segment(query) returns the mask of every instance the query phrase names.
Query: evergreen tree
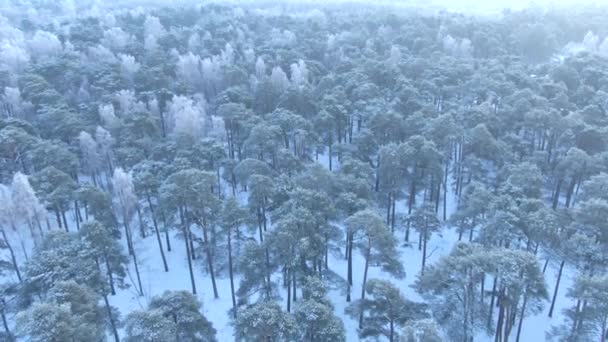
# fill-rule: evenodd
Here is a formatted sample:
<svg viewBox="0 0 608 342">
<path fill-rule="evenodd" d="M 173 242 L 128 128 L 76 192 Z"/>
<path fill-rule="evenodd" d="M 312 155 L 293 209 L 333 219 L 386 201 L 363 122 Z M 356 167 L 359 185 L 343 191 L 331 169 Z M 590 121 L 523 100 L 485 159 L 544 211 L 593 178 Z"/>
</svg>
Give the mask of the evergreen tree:
<svg viewBox="0 0 608 342">
<path fill-rule="evenodd" d="M 167 291 L 160 296 L 153 297 L 149 305 L 149 310 L 156 310 L 162 313 L 162 315 L 171 320 L 175 326 L 175 340 L 179 341 L 196 342 L 211 342 L 216 341 L 215 335 L 216 331 L 211 324 L 201 312 L 202 306 L 196 297 L 187 291 Z"/>
<path fill-rule="evenodd" d="M 239 315 L 234 322 L 235 335 L 236 341 L 288 341 L 293 339 L 296 329 L 296 323 L 291 315 L 286 313 L 281 310 L 279 305 L 271 301 L 262 301 L 242 309 Z"/>
<path fill-rule="evenodd" d="M 296 340 L 305 341 L 322 341 L 326 342 L 333 341 L 345 341 L 345 331 L 343 323 L 333 312 L 334 308 L 327 296 L 327 291 L 322 281 L 317 277 L 307 277 L 304 281 L 302 288 L 303 298 L 296 306 L 294 313 L 294 318 L 297 325 L 298 336 Z"/>
<path fill-rule="evenodd" d="M 359 329 L 359 336 L 362 338 L 384 336 L 390 341 L 399 341 L 398 331 L 408 322 L 426 318 L 427 314 L 423 304 L 413 302 L 405 299 L 397 287 L 388 281 L 375 279 L 371 279 L 367 284 L 366 291 L 369 297 L 359 302 L 353 303 L 350 311 L 356 316 L 361 310 L 364 314 L 364 320 L 363 327 Z"/>
<path fill-rule="evenodd" d="M 135 310 L 127 315 L 124 321 L 126 336 L 124 340 L 128 342 L 154 342 L 158 341 L 177 342 L 176 327 L 175 323 L 168 317 L 164 316 L 160 310 Z"/>
<path fill-rule="evenodd" d="M 348 228 L 352 233 L 352 237 L 353 243 L 363 256 L 365 260 L 361 297 L 361 301 L 365 300 L 368 272 L 370 265 L 378 265 L 385 271 L 397 277 L 403 277 L 404 274 L 403 267 L 398 259 L 399 254 L 396 248 L 396 242 L 394 237 L 388 228 L 377 214 L 367 208 L 366 210 L 357 212 L 346 220 L 346 224 Z M 363 328 L 363 310 L 359 310 L 359 328 Z M 349 260 L 349 272 L 352 272 L 352 256 Z M 350 285 L 347 294 L 347 302 L 350 298 Z"/>
</svg>

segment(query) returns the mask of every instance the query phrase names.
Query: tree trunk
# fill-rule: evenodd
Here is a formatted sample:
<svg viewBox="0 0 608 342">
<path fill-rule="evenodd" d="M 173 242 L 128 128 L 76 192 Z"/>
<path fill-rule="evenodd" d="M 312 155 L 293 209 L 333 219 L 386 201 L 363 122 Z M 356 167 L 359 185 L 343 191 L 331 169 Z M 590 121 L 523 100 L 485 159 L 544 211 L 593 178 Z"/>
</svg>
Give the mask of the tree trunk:
<svg viewBox="0 0 608 342">
<path fill-rule="evenodd" d="M 394 342 L 394 322 L 391 318 L 389 325 L 390 325 L 390 331 L 389 340 L 390 342 Z"/>
<path fill-rule="evenodd" d="M 370 255 L 371 253 L 371 249 L 370 242 L 368 242 L 368 248 L 366 252 L 365 259 L 364 274 L 362 286 L 361 297 L 361 303 L 363 303 L 365 296 L 366 285 L 368 272 Z M 363 321 L 363 316 L 364 314 L 362 306 L 360 309 L 359 322 L 359 329 L 362 329 Z"/>
<path fill-rule="evenodd" d="M 133 254 L 132 255 L 137 279 L 139 291 L 139 295 L 142 296 L 144 295 L 143 290 L 143 288 L 140 275 L 138 263 L 136 254 L 133 247 L 132 246 L 133 252 Z"/>
<path fill-rule="evenodd" d="M 192 261 L 190 253 L 190 245 L 188 240 L 190 235 L 188 225 L 184 217 L 183 208 L 179 207 L 179 212 L 185 244 L 187 256 L 188 266 L 190 276 L 192 293 L 195 295 L 197 294 L 195 280 L 193 272 Z"/>
<path fill-rule="evenodd" d="M 497 281 L 497 277 L 494 277 L 492 291 L 492 293 L 489 308 L 488 318 L 487 325 L 488 329 L 491 329 L 493 321 L 493 311 L 496 298 Z"/>
<path fill-rule="evenodd" d="M 390 224 L 391 216 L 392 198 L 391 200 L 392 194 L 390 191 L 388 194 L 387 202 L 386 221 L 386 225 L 389 226 Z M 393 230 L 390 231 L 394 232 Z"/>
<path fill-rule="evenodd" d="M 16 274 L 20 284 L 21 282 L 22 284 L 22 277 L 19 269 L 14 251 L 9 241 L 5 232 L 4 228 L 0 228 L 0 231 L 2 235 L 3 239 L 10 254 L 12 264 Z"/>
<path fill-rule="evenodd" d="M 484 303 L 485 291 L 485 273 L 482 273 L 481 280 L 480 297 L 480 303 L 482 304 Z"/>
<path fill-rule="evenodd" d="M 556 189 L 553 198 L 552 205 L 552 209 L 555 210 L 556 210 L 558 205 L 560 196 L 561 188 L 563 182 L 563 178 L 560 177 L 557 183 Z"/>
<path fill-rule="evenodd" d="M 571 182 L 567 190 L 566 197 L 566 201 L 565 205 L 568 209 L 570 207 L 572 200 L 572 198 L 576 184 L 577 180 L 573 177 Z"/>
<path fill-rule="evenodd" d="M 351 301 L 351 290 L 353 283 L 353 270 L 352 266 L 353 260 L 352 256 L 353 248 L 353 233 L 349 232 L 347 237 L 348 243 L 347 250 L 348 248 L 347 275 L 347 294 L 346 301 L 349 302 Z"/>
<path fill-rule="evenodd" d="M 524 295 L 523 302 L 520 313 L 519 321 L 518 325 L 516 338 L 516 342 L 519 342 L 520 340 L 521 333 L 522 329 L 524 316 L 528 298 L 527 299 L 527 295 Z"/>
<path fill-rule="evenodd" d="M 80 212 L 79 205 L 77 200 L 75 200 L 74 203 L 74 209 L 75 219 L 77 231 L 81 230 L 80 229 L 80 223 L 82 222 L 82 218 L 80 214 Z"/>
<path fill-rule="evenodd" d="M 3 326 L 7 336 L 8 337 L 10 338 L 12 336 L 7 320 L 4 308 L 6 306 L 5 301 L 6 300 L 2 299 L 0 305 L 2 309 L 0 309 L 0 315 L 2 320 Z"/>
<path fill-rule="evenodd" d="M 213 265 L 213 260 L 212 256 L 210 243 L 208 237 L 205 217 L 203 220 L 201 227 L 203 231 L 203 236 L 204 240 L 206 257 L 211 278 L 212 285 L 215 299 L 219 298 L 216 283 L 215 275 Z"/>
<path fill-rule="evenodd" d="M 426 261 L 427 253 L 428 234 L 427 231 L 428 229 L 425 224 L 423 240 L 422 263 L 421 270 L 421 275 L 424 275 Z"/>
<path fill-rule="evenodd" d="M 411 215 L 413 207 L 415 203 L 416 184 L 414 180 L 412 180 L 412 185 L 411 183 L 408 201 L 408 215 Z M 405 242 L 409 242 L 409 238 L 410 228 L 411 225 L 409 219 L 408 221 L 405 236 Z"/>
<path fill-rule="evenodd" d="M 164 214 L 163 215 L 161 211 L 161 218 L 163 222 L 165 237 L 167 249 L 167 252 L 171 252 L 172 248 L 171 247 L 171 243 L 170 239 L 169 232 Z"/>
<path fill-rule="evenodd" d="M 116 295 L 115 287 L 114 282 L 113 274 L 107 257 L 108 256 L 104 256 L 104 261 L 106 266 L 106 270 L 108 275 L 109 284 L 110 284 L 111 295 Z"/>
<path fill-rule="evenodd" d="M 232 231 L 229 228 L 228 235 L 228 260 L 229 272 L 231 291 L 231 296 L 233 307 L 233 316 L 235 320 L 237 317 L 237 310 L 234 283 L 233 268 L 232 247 L 231 238 Z"/>
<path fill-rule="evenodd" d="M 155 217 L 155 214 L 151 199 L 149 194 L 146 194 L 147 201 L 149 206 L 150 212 L 152 219 L 156 237 L 163 264 L 164 270 L 166 272 L 170 271 L 169 270 L 162 244 L 162 241 L 157 221 Z"/>
<path fill-rule="evenodd" d="M 497 325 L 495 335 L 495 342 L 502 342 L 502 338 L 503 328 L 505 317 L 504 306 L 502 303 L 503 302 L 500 297 L 501 296 L 499 293 L 499 297 L 498 299 L 501 304 L 499 305 L 499 309 Z"/>
<path fill-rule="evenodd" d="M 58 228 L 61 229 L 63 228 L 63 226 L 61 218 L 60 212 L 55 206 L 54 210 L 56 218 L 57 224 L 58 224 Z"/>
<path fill-rule="evenodd" d="M 328 154 L 329 166 L 329 170 L 332 171 L 332 146 L 333 145 L 329 144 L 328 149 Z"/>
<path fill-rule="evenodd" d="M 115 342 L 120 342 L 120 340 L 117 329 L 116 325 L 110 305 L 106 294 L 104 292 L 103 296 L 105 305 L 108 315 L 108 317 L 112 331 L 114 338 Z"/>
<path fill-rule="evenodd" d="M 143 220 L 139 203 L 137 203 L 136 206 L 136 210 L 138 215 L 138 219 L 140 231 L 140 235 L 142 238 L 146 238 L 145 227 Z"/>
<path fill-rule="evenodd" d="M 257 210 L 258 224 L 259 236 L 260 244 L 264 243 L 263 242 L 263 232 L 262 223 L 261 212 L 259 208 Z"/>
<path fill-rule="evenodd" d="M 291 285 L 290 270 L 288 267 L 286 271 L 287 287 L 287 312 L 290 313 L 291 311 Z"/>
<path fill-rule="evenodd" d="M 445 168 L 445 173 L 443 185 L 443 204 L 442 202 L 443 210 L 443 221 L 447 221 L 447 190 L 449 171 L 449 159 L 446 163 Z"/>
<path fill-rule="evenodd" d="M 293 301 L 294 303 L 297 302 L 297 279 L 295 270 L 292 270 L 292 278 L 293 286 L 292 284 L 293 294 Z"/>
<path fill-rule="evenodd" d="M 66 211 L 61 211 L 61 216 L 63 220 L 65 229 L 66 229 L 66 232 L 69 232 L 69 228 L 66 217 L 65 212 Z"/>
<path fill-rule="evenodd" d="M 565 260 L 561 260 L 563 261 L 560 264 L 560 265 L 557 277 L 551 304 L 549 312 L 548 317 L 552 317 L 556 301 L 559 288 L 563 271 L 563 269 L 565 264 Z"/>
<path fill-rule="evenodd" d="M 394 234 L 395 229 L 396 217 L 396 211 L 395 213 L 396 207 L 396 200 L 395 195 L 393 195 L 392 202 L 392 206 L 391 212 L 392 210 L 391 217 L 391 230 Z"/>
</svg>

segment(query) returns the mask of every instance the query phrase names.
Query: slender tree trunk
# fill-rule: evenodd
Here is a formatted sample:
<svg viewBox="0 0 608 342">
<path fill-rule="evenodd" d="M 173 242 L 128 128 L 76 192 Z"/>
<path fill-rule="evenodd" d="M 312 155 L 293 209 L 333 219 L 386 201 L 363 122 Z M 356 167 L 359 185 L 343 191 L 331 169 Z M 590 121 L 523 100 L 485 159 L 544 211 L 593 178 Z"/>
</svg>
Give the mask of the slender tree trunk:
<svg viewBox="0 0 608 342">
<path fill-rule="evenodd" d="M 410 187 L 410 191 L 408 201 L 408 217 L 412 212 L 413 206 L 415 203 L 416 185 L 415 180 L 412 180 L 411 186 Z M 405 236 L 405 242 L 409 242 L 410 227 L 411 225 L 408 219 Z"/>
<path fill-rule="evenodd" d="M 499 306 L 498 318 L 496 330 L 495 335 L 495 342 L 502 342 L 502 338 L 503 328 L 505 317 L 504 306 L 502 302 L 501 296 L 499 293 L 499 299 L 498 299 L 501 304 Z"/>
<path fill-rule="evenodd" d="M 143 239 L 144 238 L 146 237 L 145 228 L 141 211 L 139 204 L 138 202 L 136 205 L 136 209 L 138 217 L 139 226 L 140 230 L 140 235 Z"/>
<path fill-rule="evenodd" d="M 160 254 L 161 254 L 161 258 L 163 263 L 164 271 L 168 273 L 169 270 L 166 258 L 164 252 L 162 244 L 162 241 L 155 214 L 154 208 L 152 204 L 151 199 L 149 194 L 146 194 L 146 197 L 150 211 L 156 236 Z"/>
<path fill-rule="evenodd" d="M 114 317 L 113 316 L 112 310 L 110 305 L 106 294 L 104 292 L 103 296 L 105 305 L 108 315 L 108 317 L 112 331 L 114 338 L 115 342 L 120 342 L 120 340 L 117 329 Z"/>
<path fill-rule="evenodd" d="M 425 224 L 425 226 L 423 240 L 422 262 L 421 271 L 421 275 L 424 275 L 426 261 L 427 255 L 427 251 L 428 235 L 427 231 L 428 229 Z"/>
<path fill-rule="evenodd" d="M 79 205 L 77 200 L 75 200 L 74 203 L 74 209 L 75 219 L 77 231 L 81 230 L 80 229 L 80 223 L 82 222 L 82 218 L 80 214 L 80 212 Z"/>
<path fill-rule="evenodd" d="M 220 168 L 219 166 L 216 170 L 217 185 L 218 193 L 218 197 L 221 201 L 222 197 L 221 180 L 220 172 Z"/>
<path fill-rule="evenodd" d="M 581 318 L 579 317 L 581 308 L 581 300 L 579 299 L 576 304 L 575 311 L 575 313 L 573 317 L 573 322 L 571 331 L 571 335 L 574 335 L 576 332 L 578 328 L 579 322 Z"/>
<path fill-rule="evenodd" d="M 553 210 L 556 210 L 558 205 L 560 196 L 561 188 L 563 182 L 563 178 L 560 177 L 557 183 L 556 189 L 553 197 L 552 206 Z"/>
<path fill-rule="evenodd" d="M 443 186 L 443 204 L 442 202 L 443 210 L 443 221 L 447 221 L 447 192 L 448 186 L 447 188 L 448 183 L 449 169 L 449 159 L 446 163 L 445 167 L 445 171 Z"/>
<path fill-rule="evenodd" d="M 219 298 L 219 295 L 217 289 L 215 276 L 213 264 L 213 255 L 212 257 L 210 242 L 208 238 L 208 234 L 206 224 L 206 220 L 204 217 L 201 227 L 203 231 L 203 236 L 204 240 L 206 257 L 211 278 L 212 285 L 215 299 Z"/>
<path fill-rule="evenodd" d="M 63 227 L 62 221 L 59 209 L 58 210 L 55 206 L 54 210 L 56 219 L 58 226 L 59 229 L 62 229 Z M 67 229 L 66 230 L 67 232 Z"/>
<path fill-rule="evenodd" d="M 558 293 L 562 275 L 564 266 L 565 264 L 565 260 L 562 260 L 562 261 L 559 268 L 555 286 L 551 304 L 549 312 L 548 317 L 552 317 Z"/>
<path fill-rule="evenodd" d="M 391 230 L 394 234 L 395 229 L 396 219 L 396 211 L 395 213 L 396 207 L 396 200 L 395 195 L 393 195 L 392 204 L 391 208 L 392 206 L 391 212 L 392 210 L 391 217 Z"/>
<path fill-rule="evenodd" d="M 260 244 L 264 243 L 263 242 L 263 232 L 262 223 L 261 212 L 259 208 L 257 209 L 258 223 L 259 236 Z"/>
<path fill-rule="evenodd" d="M 485 273 L 482 273 L 481 280 L 480 298 L 480 303 L 482 304 L 484 303 L 485 291 Z"/>
<path fill-rule="evenodd" d="M 28 260 L 29 262 L 29 257 L 27 253 L 27 250 L 24 243 L 23 239 L 20 236 L 20 243 L 24 257 L 27 263 Z"/>
<path fill-rule="evenodd" d="M 394 342 L 394 320 L 391 319 L 389 323 L 390 328 L 389 339 L 390 342 Z"/>
<path fill-rule="evenodd" d="M 353 260 L 352 256 L 353 248 L 353 233 L 349 232 L 347 240 L 348 240 L 348 248 L 347 246 L 348 251 L 347 272 L 347 294 L 346 301 L 349 302 L 351 301 L 351 290 L 353 283 L 353 270 L 352 266 Z"/>
<path fill-rule="evenodd" d="M 233 316 L 236 320 L 237 316 L 237 309 L 235 293 L 234 281 L 233 270 L 233 264 L 231 236 L 232 234 L 231 230 L 229 228 L 228 235 L 228 254 L 229 272 L 231 291 L 231 296 L 233 307 Z"/>
<path fill-rule="evenodd" d="M 167 252 L 171 252 L 172 248 L 171 249 L 171 244 L 168 227 L 167 226 L 166 219 L 163 213 L 161 211 L 161 218 L 163 222 L 164 231 L 167 249 Z"/>
<path fill-rule="evenodd" d="M 116 295 L 115 287 L 114 282 L 113 274 L 107 256 L 104 256 L 104 262 L 106 266 L 106 270 L 108 277 L 109 283 L 110 285 L 111 295 Z"/>
<path fill-rule="evenodd" d="M 494 277 L 492 291 L 492 293 L 490 301 L 488 318 L 487 325 L 489 329 L 491 329 L 493 321 L 493 311 L 496 298 L 497 281 L 497 277 Z"/>
<path fill-rule="evenodd" d="M 364 274 L 362 286 L 361 297 L 361 302 L 363 302 L 365 298 L 365 294 L 367 278 L 369 265 L 369 261 L 371 252 L 371 247 L 369 241 L 368 244 L 368 248 L 366 252 L 365 259 Z M 359 329 L 362 329 L 363 323 L 363 316 L 364 314 L 362 306 L 360 309 L 359 322 Z"/>
<path fill-rule="evenodd" d="M 293 294 L 293 301 L 294 303 L 297 302 L 297 280 L 296 273 L 295 269 L 291 271 L 292 275 L 292 279 L 293 285 L 292 284 Z"/>
<path fill-rule="evenodd" d="M 18 279 L 19 283 L 22 283 L 22 277 L 19 269 L 14 251 L 10 242 L 8 239 L 5 231 L 4 228 L 0 228 L 0 231 L 2 235 L 3 239 L 10 254 L 11 260 L 13 267 Z"/>
<path fill-rule="evenodd" d="M 197 294 L 195 281 L 192 264 L 192 261 L 190 253 L 189 233 L 188 224 L 184 216 L 183 208 L 180 206 L 179 211 L 180 217 L 185 244 L 187 256 L 188 266 L 190 277 L 192 293 L 195 295 Z"/>
<path fill-rule="evenodd" d="M 139 290 L 139 295 L 143 297 L 143 289 L 140 276 L 136 253 L 134 247 L 131 235 L 131 231 L 128 222 L 128 216 L 123 208 L 123 221 L 124 227 L 126 234 L 128 248 L 131 254 L 134 264 Z"/>
<path fill-rule="evenodd" d="M 518 325 L 516 338 L 516 342 L 519 342 L 521 334 L 523 323 L 526 308 L 528 297 L 527 299 L 527 295 L 524 295 L 523 302 L 521 309 L 520 314 Z"/>
<path fill-rule="evenodd" d="M 291 283 L 290 270 L 288 267 L 286 271 L 287 287 L 287 312 L 290 313 L 291 311 Z"/>
<path fill-rule="evenodd" d="M 329 170 L 332 171 L 332 144 L 329 144 L 328 149 L 328 154 L 329 166 Z"/>
<path fill-rule="evenodd" d="M 66 217 L 65 212 L 66 211 L 61 211 L 61 216 L 63 220 L 65 229 L 66 229 L 66 232 L 69 232 L 69 228 Z"/>
<path fill-rule="evenodd" d="M 132 255 L 135 268 L 136 276 L 138 284 L 139 291 L 139 295 L 142 296 L 143 296 L 143 288 L 140 275 L 138 263 L 136 254 L 133 247 L 132 246 L 133 252 L 133 254 Z"/>
<path fill-rule="evenodd" d="M 545 261 L 542 271 L 543 275 L 546 273 L 546 270 L 549 264 L 550 260 L 548 257 Z"/>
<path fill-rule="evenodd" d="M 391 214 L 392 200 L 391 198 L 392 194 L 390 191 L 388 194 L 387 202 L 386 221 L 386 225 L 389 226 L 390 224 Z M 392 232 L 394 232 L 393 230 Z"/>
<path fill-rule="evenodd" d="M 573 177 L 566 194 L 566 201 L 565 205 L 568 209 L 570 207 L 572 200 L 572 198 L 576 184 L 577 180 Z"/>
<path fill-rule="evenodd" d="M 9 338 L 12 336 L 7 320 L 4 308 L 6 305 L 5 300 L 3 299 L 1 299 L 0 305 L 2 309 L 0 309 L 0 314 L 2 321 L 4 329 L 8 338 Z"/>
</svg>

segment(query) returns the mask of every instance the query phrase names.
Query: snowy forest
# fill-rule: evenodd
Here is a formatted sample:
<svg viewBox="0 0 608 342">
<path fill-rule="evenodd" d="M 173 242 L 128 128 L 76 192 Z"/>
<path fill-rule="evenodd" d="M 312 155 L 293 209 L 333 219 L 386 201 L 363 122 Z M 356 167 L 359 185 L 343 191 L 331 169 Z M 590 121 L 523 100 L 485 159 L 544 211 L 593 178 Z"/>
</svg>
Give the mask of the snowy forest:
<svg viewBox="0 0 608 342">
<path fill-rule="evenodd" d="M 229 1 L 195 1 L 0 0 L 0 342 L 132 342 L 291 341 L 490 342 L 608 342 L 608 14 L 608 5 L 533 5 L 484 13 L 463 11 L 421 2 Z"/>
</svg>

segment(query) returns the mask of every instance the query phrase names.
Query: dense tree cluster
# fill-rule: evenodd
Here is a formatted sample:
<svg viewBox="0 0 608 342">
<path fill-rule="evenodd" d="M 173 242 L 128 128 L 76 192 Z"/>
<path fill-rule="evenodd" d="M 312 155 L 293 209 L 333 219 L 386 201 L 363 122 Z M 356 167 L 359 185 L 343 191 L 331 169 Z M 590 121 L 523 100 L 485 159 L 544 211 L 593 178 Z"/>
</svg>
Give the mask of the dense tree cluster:
<svg viewBox="0 0 608 342">
<path fill-rule="evenodd" d="M 230 317 L 227 328 L 238 341 L 345 341 L 351 328 L 362 339 L 417 342 L 468 341 L 487 335 L 496 341 L 523 340 L 528 316 L 560 315 L 546 336 L 557 341 L 606 341 L 608 330 L 608 39 L 607 7 L 507 10 L 493 17 L 361 5 L 356 9 L 327 5 L 286 4 L 282 7 L 246 4 L 240 7 L 211 4 L 168 8 L 155 7 L 112 9 L 95 1 L 21 1 L 0 9 L 0 287 L 1 341 L 216 341 L 223 326 L 214 326 L 216 316 Z M 181 290 L 155 292 L 142 269 L 152 256 L 160 263 L 161 277 L 180 277 Z M 211 303 L 201 303 L 201 292 L 230 300 L 230 312 L 217 312 Z M 121 313 L 115 297 L 131 292 L 141 305 Z M 566 273 L 575 280 L 565 289 Z"/>
</svg>

